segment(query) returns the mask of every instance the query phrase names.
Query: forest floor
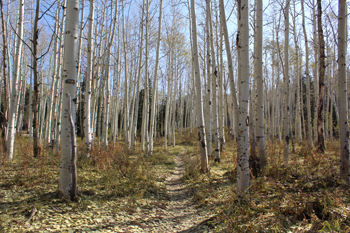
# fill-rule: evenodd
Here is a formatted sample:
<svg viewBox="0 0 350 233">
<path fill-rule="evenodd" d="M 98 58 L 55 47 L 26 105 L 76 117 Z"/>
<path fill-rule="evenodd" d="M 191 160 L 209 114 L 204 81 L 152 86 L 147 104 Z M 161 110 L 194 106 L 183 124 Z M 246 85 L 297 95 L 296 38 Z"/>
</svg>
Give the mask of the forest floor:
<svg viewBox="0 0 350 233">
<path fill-rule="evenodd" d="M 87 159 L 83 154 L 83 142 L 78 143 L 78 180 L 79 202 L 74 202 L 58 193 L 59 165 L 59 154 L 55 154 L 49 149 L 44 149 L 39 160 L 31 157 L 32 148 L 27 137 L 17 137 L 14 161 L 9 161 L 0 155 L 0 232 L 226 232 L 350 232 L 350 187 L 339 178 L 339 143 L 335 141 L 327 141 L 327 150 L 325 154 L 320 154 L 315 150 L 309 150 L 305 144 L 296 145 L 291 153 L 289 166 L 283 165 L 282 146 L 278 141 L 268 142 L 266 148 L 269 163 L 265 170 L 256 177 L 251 177 L 248 202 L 239 201 L 236 194 L 236 143 L 227 135 L 226 147 L 221 154 L 221 164 L 210 160 L 210 172 L 205 174 L 200 172 L 199 146 L 195 138 L 187 132 L 183 135 L 177 135 L 176 147 L 170 146 L 164 151 L 164 139 L 157 139 L 153 156 L 142 156 L 139 149 L 134 152 L 128 151 L 122 142 L 109 146 L 108 150 L 98 149 L 98 143 L 91 154 L 91 158 Z"/>
</svg>

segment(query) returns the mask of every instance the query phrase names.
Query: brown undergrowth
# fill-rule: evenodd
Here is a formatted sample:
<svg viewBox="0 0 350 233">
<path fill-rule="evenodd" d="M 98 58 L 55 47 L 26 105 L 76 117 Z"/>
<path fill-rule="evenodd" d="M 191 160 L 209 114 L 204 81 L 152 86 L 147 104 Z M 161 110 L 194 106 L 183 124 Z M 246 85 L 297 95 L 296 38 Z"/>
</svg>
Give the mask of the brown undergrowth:
<svg viewBox="0 0 350 233">
<path fill-rule="evenodd" d="M 46 148 L 38 159 L 32 158 L 32 147 L 27 137 L 17 137 L 16 142 L 16 147 L 13 161 L 6 160 L 4 153 L 1 157 L 0 200 L 0 232 L 53 231 L 59 232 L 67 230 L 95 230 L 102 229 L 107 232 L 125 232 L 120 224 L 122 220 L 127 227 L 131 208 L 138 208 L 149 205 L 146 200 L 153 201 L 165 200 L 166 196 L 165 187 L 159 181 L 160 172 L 155 172 L 153 168 L 157 167 L 157 171 L 171 169 L 171 164 L 174 163 L 171 156 L 162 156 L 159 152 L 149 157 L 142 156 L 138 148 L 135 153 L 131 151 L 121 142 L 109 146 L 106 150 L 96 144 L 88 159 L 83 152 L 84 142 L 78 142 L 78 192 L 79 202 L 75 203 L 66 198 L 61 196 L 58 190 L 59 168 L 59 155 Z M 35 209 L 35 217 L 30 217 L 33 209 Z"/>
<path fill-rule="evenodd" d="M 14 161 L 6 161 L 4 153 L 0 158 L 1 163 L 0 174 L 0 232 L 59 232 L 71 230 L 76 231 L 131 232 L 147 232 L 160 226 L 167 213 L 166 204 L 169 198 L 165 185 L 165 179 L 175 168 L 174 158 L 184 151 L 183 160 L 185 166 L 182 181 L 186 183 L 191 198 L 199 210 L 204 210 L 216 216 L 201 223 L 214 232 L 315 232 L 319 231 L 338 232 L 350 232 L 350 187 L 339 178 L 339 143 L 335 141 L 326 141 L 326 153 L 320 155 L 315 149 L 310 150 L 306 143 L 297 144 L 295 152 L 291 154 L 289 164 L 283 165 L 283 144 L 277 141 L 267 143 L 266 148 L 268 159 L 268 166 L 257 177 L 251 179 L 248 202 L 239 202 L 236 195 L 236 141 L 226 134 L 226 148 L 221 154 L 221 163 L 216 163 L 210 158 L 210 172 L 205 174 L 200 171 L 200 155 L 196 133 L 187 131 L 182 135 L 176 134 L 176 147 L 168 146 L 168 150 L 164 151 L 164 138 L 157 138 L 153 156 L 142 156 L 139 147 L 135 152 L 129 151 L 121 140 L 105 149 L 96 143 L 89 159 L 83 153 L 84 143 L 78 140 L 78 184 L 79 202 L 75 203 L 59 195 L 58 189 L 59 169 L 59 155 L 48 149 L 43 149 L 39 159 L 32 158 L 32 148 L 26 136 L 16 138 Z M 37 210 L 32 218 L 32 210 Z"/>
<path fill-rule="evenodd" d="M 222 160 L 220 164 L 210 161 L 211 172 L 207 174 L 202 174 L 198 165 L 199 150 L 193 153 L 187 158 L 189 160 L 185 176 L 188 182 L 192 184 L 192 189 L 199 208 L 203 206 L 210 206 L 213 212 L 217 212 L 217 217 L 214 221 L 217 231 L 230 232 L 315 232 L 319 231 L 336 232 L 350 232 L 350 196 L 349 185 L 339 178 L 339 143 L 335 141 L 326 141 L 327 151 L 323 154 L 318 153 L 316 149 L 310 150 L 305 142 L 297 145 L 295 153 L 291 154 L 289 164 L 285 165 L 283 161 L 283 144 L 278 142 L 268 142 L 266 147 L 268 159 L 268 166 L 261 172 L 257 178 L 251 178 L 251 185 L 249 191 L 249 201 L 243 203 L 238 200 L 235 192 L 236 186 L 236 151 L 231 137 L 226 137 L 226 151 L 222 153 Z"/>
</svg>

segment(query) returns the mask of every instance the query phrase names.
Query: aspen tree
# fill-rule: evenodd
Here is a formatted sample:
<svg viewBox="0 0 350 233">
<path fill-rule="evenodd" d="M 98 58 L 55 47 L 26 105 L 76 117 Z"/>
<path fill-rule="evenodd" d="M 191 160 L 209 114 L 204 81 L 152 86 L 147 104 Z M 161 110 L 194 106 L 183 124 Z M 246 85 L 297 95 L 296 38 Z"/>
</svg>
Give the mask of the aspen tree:
<svg viewBox="0 0 350 233">
<path fill-rule="evenodd" d="M 58 64 L 57 55 L 59 48 L 58 49 L 58 44 L 60 24 L 60 17 L 61 5 L 59 0 L 57 3 L 56 17 L 55 21 L 54 50 L 53 57 L 54 61 L 52 73 L 52 86 L 50 98 L 49 108 L 48 125 L 46 141 L 50 144 L 51 142 L 51 147 L 53 150 L 53 142 L 54 126 L 55 128 L 53 117 L 54 119 L 55 109 L 55 92 L 57 92 L 57 81 L 58 83 L 57 74 L 58 70 L 57 68 Z"/>
<path fill-rule="evenodd" d="M 115 125 L 114 132 L 113 143 L 115 143 L 118 137 L 118 126 L 119 112 L 119 107 L 120 99 L 119 101 L 120 89 L 120 78 L 121 74 L 120 69 L 121 64 L 120 61 L 120 24 L 118 24 L 118 43 L 117 50 L 116 63 L 117 75 L 115 101 L 115 121 L 114 119 Z"/>
<path fill-rule="evenodd" d="M 91 91 L 91 86 L 93 70 L 93 51 L 94 49 L 93 40 L 94 14 L 94 8 L 95 0 L 90 0 L 89 15 L 88 33 L 87 54 L 87 60 L 86 77 L 85 98 L 85 112 L 84 110 L 85 116 L 85 148 L 87 152 L 86 153 L 87 157 L 89 157 L 90 151 L 91 150 L 93 137 L 91 125 Z"/>
<path fill-rule="evenodd" d="M 318 12 L 317 16 L 318 30 L 319 54 L 319 81 L 318 83 L 319 87 L 318 108 L 317 126 L 318 140 L 318 151 L 322 153 L 324 153 L 325 149 L 324 134 L 324 97 L 325 89 L 324 85 L 325 71 L 325 57 L 324 46 L 325 48 L 324 41 L 322 25 L 322 11 L 321 0 L 317 0 L 317 8 Z"/>
<path fill-rule="evenodd" d="M 206 133 L 206 137 L 208 152 L 208 157 L 211 158 L 212 156 L 212 123 L 213 119 L 212 112 L 213 107 L 212 106 L 212 94 L 211 89 L 212 85 L 211 64 L 210 42 L 210 32 L 208 12 L 207 11 L 206 18 L 206 30 L 207 34 L 206 47 L 206 69 L 207 73 L 206 90 L 206 96 L 205 94 L 206 100 L 205 119 Z"/>
<path fill-rule="evenodd" d="M 82 78 L 80 79 L 81 70 L 82 62 L 82 56 L 83 48 L 82 50 L 83 32 L 85 24 L 84 20 L 85 12 L 85 0 L 81 0 L 81 5 L 80 26 L 79 38 L 78 49 L 78 68 L 77 75 L 76 90 L 77 94 L 76 103 L 76 108 L 78 112 L 80 109 L 80 118 L 79 122 L 80 124 L 79 128 L 80 128 L 81 139 L 83 139 L 84 131 L 84 120 L 82 104 L 82 92 L 81 88 L 82 84 Z"/>
<path fill-rule="evenodd" d="M 130 129 L 131 139 L 131 146 L 132 150 L 136 150 L 136 144 L 137 126 L 137 122 L 139 111 L 139 101 L 140 93 L 139 95 L 140 87 L 140 83 L 142 72 L 142 67 L 143 49 L 144 31 L 143 26 L 144 14 L 144 10 L 142 7 L 142 13 L 139 33 L 140 33 L 139 54 L 139 55 L 136 80 L 136 92 L 135 94 L 136 98 L 134 106 L 134 114 L 133 121 L 131 125 L 131 131 Z M 144 4 L 144 0 L 143 0 L 143 6 Z"/>
<path fill-rule="evenodd" d="M 4 152 L 8 151 L 7 150 L 7 145 L 6 141 L 7 135 L 7 127 L 8 121 L 7 123 L 8 118 L 7 117 L 8 105 L 9 101 L 8 94 L 9 90 L 7 82 L 8 78 L 7 67 L 7 63 L 8 59 L 7 52 L 8 48 L 7 47 L 7 31 L 6 29 L 4 17 L 3 2 L 4 1 L 0 0 L 0 10 L 1 18 L 3 46 L 3 70 L 4 90 L 4 100 L 2 112 L 4 120 L 1 130 L 2 144 Z"/>
<path fill-rule="evenodd" d="M 149 52 L 149 4 L 148 0 L 146 0 L 144 6 L 146 9 L 146 22 L 145 35 L 146 39 L 145 44 L 145 55 L 146 53 L 145 62 L 145 71 L 144 92 L 142 117 L 141 134 L 141 149 L 143 152 L 147 152 L 146 148 L 146 144 L 148 133 L 148 119 L 149 113 L 148 115 L 149 109 L 149 85 L 148 80 L 149 82 L 148 72 Z"/>
<path fill-rule="evenodd" d="M 62 77 L 63 67 L 62 63 L 63 53 L 64 29 L 64 24 L 66 16 L 66 10 L 65 12 L 66 7 L 62 7 L 62 14 L 60 26 L 60 36 L 59 34 L 60 40 L 58 53 L 57 72 L 57 78 L 55 91 L 54 106 L 55 104 L 54 110 L 55 108 L 54 132 L 55 138 L 54 136 L 55 146 L 55 153 L 59 152 L 60 138 L 61 116 L 61 99 L 62 81 Z M 67 0 L 62 1 L 64 2 L 58 2 L 61 4 L 58 6 L 66 6 L 66 4 Z"/>
<path fill-rule="evenodd" d="M 154 132 L 156 129 L 155 123 L 156 119 L 155 117 L 156 113 L 156 95 L 158 98 L 158 74 L 159 64 L 160 44 L 161 40 L 162 24 L 162 16 L 163 0 L 160 0 L 159 9 L 159 14 L 158 23 L 159 21 L 158 30 L 157 46 L 156 55 L 156 60 L 154 76 L 153 87 L 152 99 L 151 106 L 151 112 L 150 129 L 150 133 L 149 137 L 150 143 L 150 155 L 154 154 L 153 153 L 153 138 Z"/>
<path fill-rule="evenodd" d="M 170 49 L 169 53 L 168 70 L 168 85 L 166 102 L 165 113 L 164 130 L 164 142 L 165 150 L 167 150 L 167 146 L 168 130 L 168 124 L 170 112 L 171 93 L 172 87 L 171 73 L 170 71 L 171 67 L 170 63 L 171 64 L 172 51 Z"/>
<path fill-rule="evenodd" d="M 211 69 L 212 81 L 213 97 L 212 95 L 213 105 L 213 127 L 215 147 L 215 161 L 220 162 L 220 150 L 219 133 L 218 126 L 219 128 L 218 117 L 219 117 L 218 112 L 217 100 L 218 74 L 218 68 L 215 54 L 214 45 L 213 30 L 212 21 L 211 0 L 207 0 L 206 5 L 209 23 L 209 29 L 208 27 L 209 34 L 208 43 L 210 43 L 210 49 L 212 64 L 211 63 L 212 68 Z"/>
<path fill-rule="evenodd" d="M 72 132 L 71 121 L 76 122 L 75 121 L 75 105 L 76 91 L 75 84 L 77 79 L 78 51 L 79 18 L 79 0 L 68 0 L 67 3 L 66 28 L 65 32 L 64 55 L 63 82 L 62 90 L 63 94 L 62 101 L 62 133 L 61 163 L 60 168 L 60 182 L 59 189 L 64 195 L 68 195 L 72 191 L 73 172 L 71 160 L 72 158 L 72 151 L 74 146 L 72 142 L 72 136 L 74 132 Z M 71 120 L 68 111 L 69 106 L 72 118 Z"/>
<path fill-rule="evenodd" d="M 128 66 L 127 60 L 128 61 L 127 57 L 128 52 L 127 51 L 126 30 L 125 21 L 125 0 L 123 2 L 123 35 L 124 55 L 125 63 L 124 70 L 125 74 L 124 79 L 125 92 L 124 93 L 124 116 L 123 121 L 124 121 L 123 125 L 124 129 L 124 141 L 128 144 L 130 138 L 129 125 L 129 78 L 127 66 Z"/>
<path fill-rule="evenodd" d="M 249 133 L 248 129 L 249 121 L 248 105 L 249 101 L 249 86 L 250 82 L 249 67 L 249 0 L 237 0 L 238 14 L 238 23 L 239 21 L 237 36 L 237 44 L 239 55 L 238 60 L 239 58 L 239 104 L 238 117 L 239 121 L 237 147 L 237 192 L 239 197 L 243 199 L 247 198 L 248 193 L 248 189 L 250 185 L 249 158 Z"/>
<path fill-rule="evenodd" d="M 109 29 L 110 33 L 108 38 L 106 64 L 107 64 L 106 71 L 105 84 L 106 82 L 106 89 L 105 93 L 106 93 L 105 105 L 105 109 L 103 123 L 102 128 L 103 126 L 104 133 L 103 144 L 106 149 L 108 145 L 108 134 L 109 116 L 110 96 L 109 80 L 110 76 L 110 67 L 111 53 L 114 37 L 117 19 L 118 7 L 119 1 L 117 0 L 115 2 L 115 9 L 114 13 L 113 20 L 110 25 Z M 113 11 L 113 6 L 111 6 L 111 15 Z"/>
<path fill-rule="evenodd" d="M 22 41 L 23 37 L 24 17 L 24 0 L 20 0 L 18 3 L 19 12 L 17 21 L 16 34 L 17 35 L 16 40 L 15 57 L 13 66 L 12 85 L 11 97 L 10 101 L 11 101 L 9 110 L 8 115 L 8 145 L 7 156 L 9 160 L 13 160 L 14 143 L 15 139 L 16 127 L 16 103 L 17 101 L 19 88 L 18 87 L 20 80 L 20 67 L 22 52 L 22 47 L 23 43 Z"/>
<path fill-rule="evenodd" d="M 220 150 L 224 150 L 225 148 L 225 133 L 224 129 L 225 125 L 225 114 L 224 95 L 223 81 L 225 75 L 223 69 L 223 33 L 222 26 L 220 26 L 220 66 L 219 85 L 219 134 Z"/>
<path fill-rule="evenodd" d="M 339 124 L 340 142 L 340 174 L 342 178 L 346 180 L 346 182 L 350 182 L 349 153 L 349 133 L 348 112 L 348 108 L 347 73 L 346 69 L 347 65 L 346 57 L 347 51 L 347 5 L 346 0 L 339 0 L 339 4 L 338 29 L 338 74 L 339 96 Z"/>
<path fill-rule="evenodd" d="M 40 120 L 38 111 L 40 110 L 39 89 L 40 85 L 39 84 L 39 80 L 38 61 L 37 56 L 39 31 L 38 24 L 39 18 L 40 4 L 40 0 L 37 0 L 36 5 L 35 17 L 34 21 L 33 40 L 33 60 L 34 86 L 33 105 L 32 105 L 34 117 L 33 115 L 33 156 L 36 157 L 40 154 L 39 137 L 39 120 Z"/>
<path fill-rule="evenodd" d="M 310 84 L 309 65 L 308 41 L 307 34 L 305 24 L 305 20 L 304 3 L 305 2 L 301 1 L 302 13 L 302 24 L 304 36 L 305 44 L 305 65 L 306 85 L 306 93 L 310 93 Z M 309 149 L 313 148 L 312 125 L 311 113 L 310 94 L 306 94 L 307 110 L 307 126 L 308 130 L 307 132 Z"/>
<path fill-rule="evenodd" d="M 317 111 L 318 113 L 319 93 L 319 89 L 318 78 L 319 74 L 318 73 L 319 61 L 318 57 L 319 51 L 318 43 L 317 30 L 317 16 L 316 12 L 317 8 L 317 2 L 315 5 L 315 0 L 313 0 L 313 11 L 312 15 L 313 19 L 313 37 L 314 57 L 314 62 L 313 72 L 314 86 L 314 111 L 313 128 L 313 132 L 315 144 L 315 146 L 317 141 L 318 143 L 317 121 L 318 116 Z"/>
<path fill-rule="evenodd" d="M 299 64 L 299 49 L 297 36 L 296 25 L 297 16 L 295 4 L 296 5 L 295 1 L 294 0 L 293 9 L 293 17 L 292 15 L 293 21 L 293 36 L 295 48 L 295 60 L 296 58 L 295 65 L 295 71 L 294 69 L 296 84 L 296 88 L 297 98 L 295 102 L 296 103 L 295 122 L 295 130 L 296 140 L 299 144 L 302 138 L 301 132 L 302 134 L 301 125 L 301 112 L 300 101 L 301 103 L 300 94 L 300 77 L 299 73 L 300 69 Z"/>
<path fill-rule="evenodd" d="M 172 104 L 172 123 L 171 128 L 173 143 L 173 147 L 175 147 L 175 132 L 176 114 L 176 106 L 177 108 L 176 99 L 176 95 L 178 91 L 178 69 L 177 64 L 178 66 L 177 60 L 177 56 L 178 55 L 174 54 L 174 58 L 173 59 L 175 62 L 175 67 L 174 65 L 175 70 L 173 91 L 172 98 L 173 99 Z"/>
<path fill-rule="evenodd" d="M 196 85 L 195 83 L 197 94 L 196 98 L 197 100 L 197 113 L 198 123 L 197 121 L 198 129 L 199 143 L 201 155 L 201 167 L 203 172 L 205 173 L 209 172 L 209 168 L 207 150 L 204 118 L 203 107 L 203 100 L 201 87 L 201 83 L 199 59 L 198 49 L 197 28 L 196 11 L 195 0 L 191 0 L 191 10 L 192 32 L 192 54 L 194 66 L 193 68 L 194 70 Z"/>
<path fill-rule="evenodd" d="M 224 0 L 220 0 L 219 4 L 220 12 L 220 22 L 223 29 L 225 40 L 225 46 L 227 58 L 229 75 L 230 85 L 232 98 L 233 106 L 233 122 L 235 135 L 237 138 L 238 126 L 238 106 L 236 94 L 236 89 L 234 80 L 233 67 L 231 51 L 231 48 L 229 42 L 229 37 L 227 27 L 225 11 Z"/>
<path fill-rule="evenodd" d="M 264 96 L 263 73 L 263 55 L 262 51 L 263 45 L 262 46 L 263 38 L 263 5 L 262 0 L 256 0 L 256 23 L 254 41 L 254 50 L 255 48 L 254 56 L 255 54 L 254 67 L 255 81 L 257 86 L 256 89 L 256 112 L 255 129 L 257 148 L 257 153 L 260 158 L 262 168 L 266 166 L 267 162 L 266 158 L 265 145 L 265 134 L 264 130 L 265 126 L 264 121 Z"/>
<path fill-rule="evenodd" d="M 284 10 L 285 24 L 285 34 L 284 55 L 284 110 L 283 108 L 284 114 L 284 119 L 283 123 L 284 127 L 283 129 L 284 135 L 284 161 L 287 165 L 288 164 L 289 158 L 289 142 L 290 138 L 289 133 L 289 123 L 290 125 L 289 119 L 289 115 L 290 111 L 289 106 L 289 86 L 290 82 L 289 75 L 289 10 L 290 0 L 286 0 L 286 6 Z"/>
</svg>

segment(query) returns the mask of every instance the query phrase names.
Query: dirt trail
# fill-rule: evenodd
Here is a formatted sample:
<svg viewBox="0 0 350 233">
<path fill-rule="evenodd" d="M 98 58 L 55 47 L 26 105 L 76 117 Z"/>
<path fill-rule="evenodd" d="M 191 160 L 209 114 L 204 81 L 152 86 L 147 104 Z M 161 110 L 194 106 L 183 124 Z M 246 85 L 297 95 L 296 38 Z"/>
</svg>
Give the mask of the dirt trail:
<svg viewBox="0 0 350 233">
<path fill-rule="evenodd" d="M 181 179 L 185 171 L 184 161 L 184 157 L 187 152 L 188 151 L 184 151 L 175 157 L 176 168 L 174 170 L 166 179 L 165 183 L 169 198 L 169 201 L 166 208 L 164 212 L 164 218 L 160 222 L 157 228 L 150 229 L 150 232 L 210 232 L 206 223 L 213 215 L 213 213 L 206 212 L 204 209 L 197 209 L 194 204 L 192 198 L 193 198 L 189 188 Z"/>
</svg>

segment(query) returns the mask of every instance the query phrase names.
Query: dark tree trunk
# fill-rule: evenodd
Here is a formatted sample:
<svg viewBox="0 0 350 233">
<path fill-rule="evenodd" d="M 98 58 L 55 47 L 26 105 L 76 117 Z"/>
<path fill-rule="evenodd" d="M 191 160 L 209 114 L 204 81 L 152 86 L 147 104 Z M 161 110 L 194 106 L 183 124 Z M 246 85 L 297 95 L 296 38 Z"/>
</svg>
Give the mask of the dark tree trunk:
<svg viewBox="0 0 350 233">
<path fill-rule="evenodd" d="M 33 103 L 33 107 L 32 105 L 34 115 L 33 122 L 33 155 L 36 159 L 40 154 L 39 138 L 38 119 L 38 111 L 40 103 L 38 100 L 39 96 L 39 92 L 38 73 L 38 62 L 37 53 L 38 39 L 39 33 L 38 24 L 39 18 L 40 4 L 40 0 L 37 0 L 34 24 L 33 35 L 33 62 L 34 84 L 34 90 Z"/>
<path fill-rule="evenodd" d="M 317 18 L 318 20 L 318 27 L 319 49 L 319 93 L 318 114 L 317 126 L 318 138 L 318 151 L 322 153 L 324 153 L 325 149 L 324 132 L 324 96 L 325 90 L 324 86 L 325 70 L 325 57 L 324 46 L 325 48 L 324 39 L 322 25 L 322 11 L 321 0 L 317 0 L 317 4 L 318 14 Z"/>
<path fill-rule="evenodd" d="M 7 150 L 6 136 L 7 132 L 7 121 L 8 101 L 9 101 L 8 96 L 7 72 L 7 51 L 6 30 L 4 16 L 3 8 L 3 4 L 2 0 L 0 0 L 1 16 L 2 27 L 3 45 L 3 70 L 4 90 L 4 96 L 5 96 L 4 100 L 2 113 L 3 117 L 3 122 L 1 126 L 1 132 L 2 140 L 3 152 L 6 152 Z"/>
</svg>

